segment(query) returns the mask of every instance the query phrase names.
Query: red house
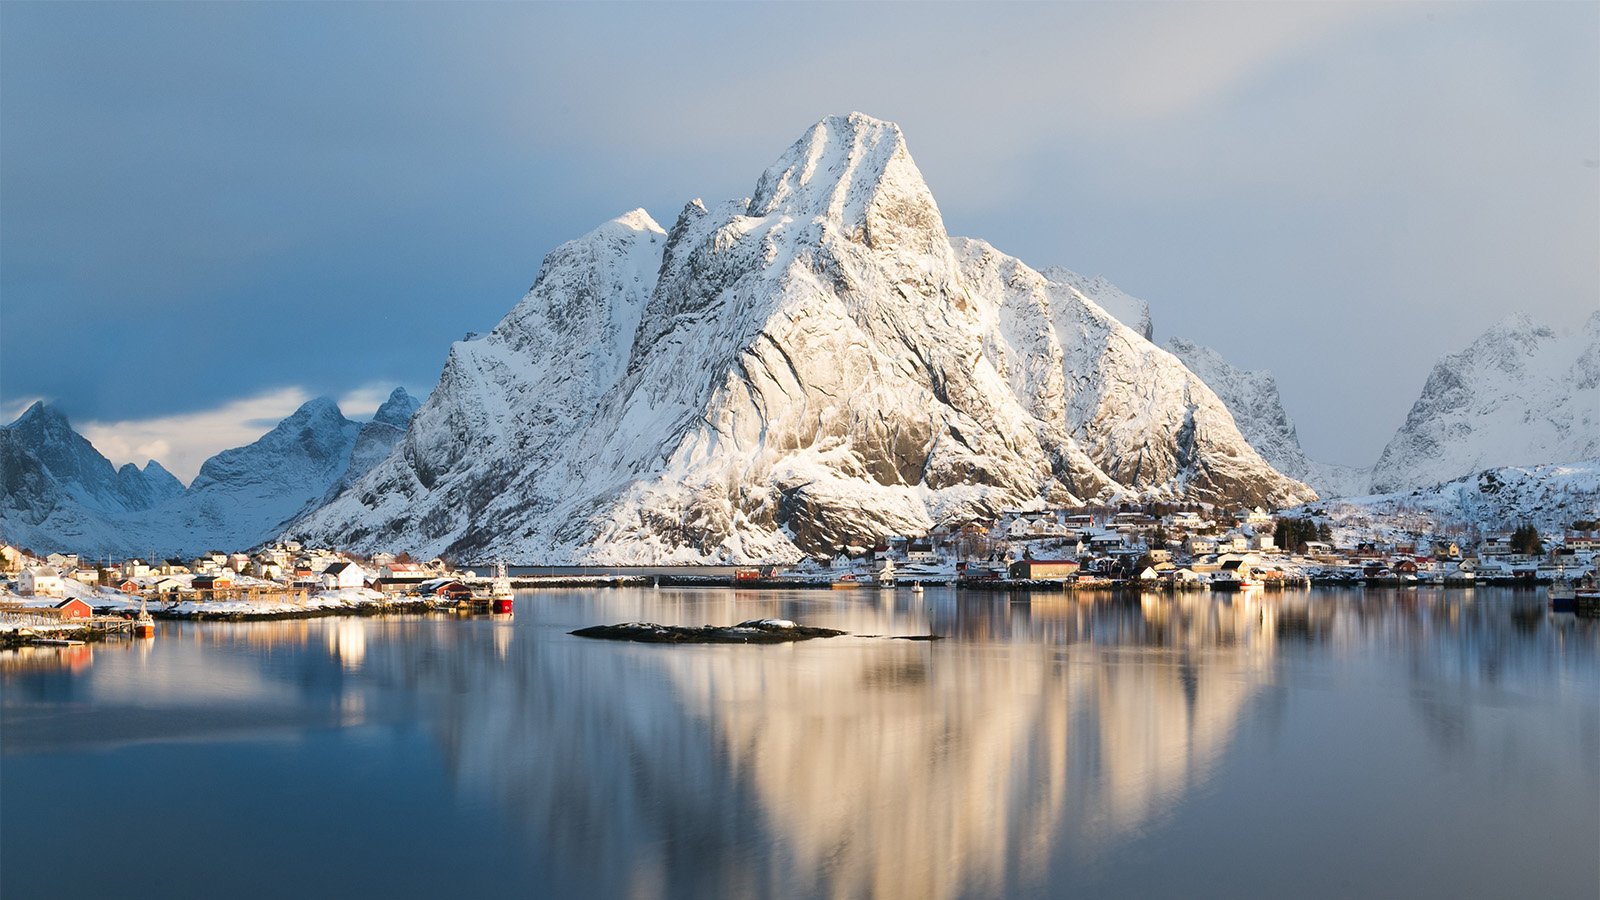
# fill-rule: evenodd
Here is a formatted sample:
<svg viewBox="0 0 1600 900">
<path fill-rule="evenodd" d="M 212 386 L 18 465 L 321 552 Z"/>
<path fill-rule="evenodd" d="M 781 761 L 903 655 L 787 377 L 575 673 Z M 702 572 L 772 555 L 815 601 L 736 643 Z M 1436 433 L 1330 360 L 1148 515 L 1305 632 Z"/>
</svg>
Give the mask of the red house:
<svg viewBox="0 0 1600 900">
<path fill-rule="evenodd" d="M 79 598 L 70 598 L 55 605 L 54 609 L 59 611 L 62 619 L 87 619 L 93 616 L 93 611 L 89 604 Z"/>
</svg>

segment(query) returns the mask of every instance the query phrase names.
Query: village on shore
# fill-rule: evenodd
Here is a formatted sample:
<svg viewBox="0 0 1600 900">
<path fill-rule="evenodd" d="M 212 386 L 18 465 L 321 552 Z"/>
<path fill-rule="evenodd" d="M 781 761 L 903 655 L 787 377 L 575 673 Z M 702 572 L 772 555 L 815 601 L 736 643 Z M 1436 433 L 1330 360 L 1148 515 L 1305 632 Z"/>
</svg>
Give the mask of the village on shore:
<svg viewBox="0 0 1600 900">
<path fill-rule="evenodd" d="M 1340 528 L 1340 541 L 1326 520 L 1273 515 L 1260 509 L 1223 510 L 1200 504 L 1122 504 L 1118 506 L 1011 512 L 992 520 L 937 528 L 925 535 L 887 537 L 867 551 L 806 560 L 794 565 L 660 567 L 644 575 L 621 566 L 598 574 L 520 574 L 511 580 L 516 587 L 675 585 L 836 588 L 950 585 L 1000 591 L 1112 589 L 1225 591 L 1307 585 L 1420 585 L 1531 584 L 1594 576 L 1600 543 L 1596 522 L 1579 522 L 1558 534 L 1540 533 L 1530 525 L 1488 534 L 1458 528 L 1447 534 Z M 284 542 L 247 551 L 213 551 L 189 558 L 101 560 L 0 544 L 0 633 L 82 630 L 98 618 L 127 618 L 145 608 L 158 617 L 202 619 L 280 618 L 453 607 L 490 584 L 488 575 L 437 558 L 421 562 L 403 554 L 357 554 Z"/>
</svg>

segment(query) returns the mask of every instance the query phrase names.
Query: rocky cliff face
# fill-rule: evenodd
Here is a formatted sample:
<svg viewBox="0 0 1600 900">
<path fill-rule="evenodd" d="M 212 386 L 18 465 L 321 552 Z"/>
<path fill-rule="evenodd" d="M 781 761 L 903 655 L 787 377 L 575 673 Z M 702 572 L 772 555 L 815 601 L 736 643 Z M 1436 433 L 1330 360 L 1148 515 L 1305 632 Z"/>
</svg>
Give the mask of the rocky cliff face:
<svg viewBox="0 0 1600 900">
<path fill-rule="evenodd" d="M 1436 364 L 1402 426 L 1386 446 L 1372 473 L 1371 491 L 1377 493 L 1431 485 L 1487 468 L 1573 461 L 1600 456 L 1600 315 L 1597 311 L 1576 334 L 1563 336 L 1519 313 L 1495 325 L 1460 353 L 1445 356 Z"/>
<path fill-rule="evenodd" d="M 1212 389 L 1228 408 L 1240 430 L 1253 447 L 1277 470 L 1308 484 L 1324 497 L 1364 494 L 1371 474 L 1369 469 L 1317 462 L 1308 458 L 1301 447 L 1294 425 L 1283 407 L 1275 379 L 1270 372 L 1241 370 L 1232 365 L 1213 349 L 1177 337 L 1166 341 L 1166 348 Z"/>
<path fill-rule="evenodd" d="M 363 547 L 526 559 L 631 562 L 791 559 L 1025 504 L 1140 495 L 1279 505 L 1312 498 L 1310 489 L 1276 472 L 1249 446 L 1216 396 L 1178 362 L 1069 285 L 1055 283 L 978 241 L 952 240 L 896 126 L 858 114 L 818 123 L 760 176 L 752 198 L 709 206 L 694 200 L 667 233 L 638 210 L 552 252 L 529 293 L 488 336 L 454 345 L 440 380 L 400 447 L 326 506 L 294 523 L 290 535 Z"/>
</svg>

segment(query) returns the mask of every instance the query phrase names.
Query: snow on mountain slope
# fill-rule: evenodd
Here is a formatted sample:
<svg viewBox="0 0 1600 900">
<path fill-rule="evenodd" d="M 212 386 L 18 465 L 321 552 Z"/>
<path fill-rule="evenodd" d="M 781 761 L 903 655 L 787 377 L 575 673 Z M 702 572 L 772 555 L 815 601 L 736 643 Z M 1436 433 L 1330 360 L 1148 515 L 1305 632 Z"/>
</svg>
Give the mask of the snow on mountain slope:
<svg viewBox="0 0 1600 900">
<path fill-rule="evenodd" d="M 1374 469 L 1370 488 L 1377 493 L 1430 484 L 1489 467 L 1559 462 L 1600 456 L 1600 312 L 1595 312 L 1576 334 L 1562 336 L 1518 313 L 1492 327 L 1461 352 L 1444 357 L 1435 365 L 1406 420 L 1385 448 Z"/>
<path fill-rule="evenodd" d="M 1051 266 L 1040 269 L 1039 273 L 1050 282 L 1072 288 L 1112 315 L 1147 340 L 1153 340 L 1153 325 L 1148 304 L 1143 300 L 1129 295 L 1102 276 L 1086 277 L 1062 266 Z"/>
<path fill-rule="evenodd" d="M 1294 425 L 1283 408 L 1275 378 L 1270 372 L 1241 370 L 1232 365 L 1213 349 L 1179 338 L 1170 338 L 1165 347 L 1215 392 L 1232 414 L 1240 430 L 1256 450 L 1280 472 L 1309 484 L 1323 497 L 1363 494 L 1371 474 L 1368 469 L 1319 462 L 1309 459 L 1302 450 Z"/>
<path fill-rule="evenodd" d="M 1325 512 L 1333 523 L 1357 536 L 1399 530 L 1421 533 L 1442 534 L 1456 528 L 1475 529 L 1483 533 L 1507 531 L 1522 523 L 1532 523 L 1544 533 L 1559 533 L 1576 522 L 1600 519 L 1600 457 L 1567 463 L 1490 469 L 1424 488 L 1320 502 L 1296 510 L 1286 511 L 1285 515 Z"/>
<path fill-rule="evenodd" d="M 327 502 L 387 457 L 403 439 L 413 417 L 421 404 L 402 387 L 397 387 L 375 413 L 371 420 L 361 425 L 344 471 L 324 493 L 322 502 Z"/>
<path fill-rule="evenodd" d="M 343 494 L 314 515 L 317 522 L 341 518 L 355 531 L 338 541 L 344 547 L 355 541 L 384 546 L 453 546 L 472 527 L 493 529 L 502 523 L 482 519 L 488 504 L 506 492 L 536 489 L 544 473 L 560 463 L 561 442 L 590 417 L 608 388 L 622 375 L 643 308 L 655 284 L 667 235 L 643 210 L 636 210 L 554 250 L 546 259 L 531 290 L 488 335 L 453 344 L 437 386 L 413 418 L 410 429 L 397 449 Z M 517 478 L 520 468 L 536 469 L 530 478 Z M 312 533 L 297 522 L 293 530 Z"/>
<path fill-rule="evenodd" d="M 966 279 L 978 296 L 999 298 L 998 329 L 986 347 L 997 369 L 1010 374 L 1010 388 L 1038 420 L 1067 429 L 1073 441 L 1084 447 L 1095 464 L 1115 482 L 1159 495 L 1219 501 L 1234 499 L 1278 506 L 1305 495 L 1304 486 L 1286 480 L 1252 448 L 1214 392 L 1170 354 L 1151 344 L 1074 288 L 1050 281 L 981 241 L 959 239 Z"/>
<path fill-rule="evenodd" d="M 765 171 L 749 201 L 687 205 L 668 235 L 638 210 L 552 252 L 530 292 L 484 340 L 456 343 L 437 386 L 398 450 L 325 507 L 293 523 L 287 534 L 366 548 L 548 561 L 659 562 L 793 559 L 1016 505 L 1142 494 L 1272 504 L 1310 499 L 1309 489 L 1275 472 L 1249 447 L 1216 397 L 1178 363 L 1082 296 L 973 241 L 953 244 L 897 126 L 856 114 L 821 121 Z"/>
<path fill-rule="evenodd" d="M 183 484 L 157 461 L 150 459 L 142 470 L 132 463 L 126 463 L 116 471 L 120 493 L 136 502 L 135 508 L 149 508 L 182 494 L 185 489 Z"/>
<path fill-rule="evenodd" d="M 183 552 L 251 547 L 270 535 L 309 504 L 320 499 L 347 468 L 361 425 L 344 417 L 332 399 L 321 397 L 308 401 L 254 443 L 218 453 L 205 462 L 186 492 L 154 510 L 149 533 L 166 537 Z"/>
</svg>

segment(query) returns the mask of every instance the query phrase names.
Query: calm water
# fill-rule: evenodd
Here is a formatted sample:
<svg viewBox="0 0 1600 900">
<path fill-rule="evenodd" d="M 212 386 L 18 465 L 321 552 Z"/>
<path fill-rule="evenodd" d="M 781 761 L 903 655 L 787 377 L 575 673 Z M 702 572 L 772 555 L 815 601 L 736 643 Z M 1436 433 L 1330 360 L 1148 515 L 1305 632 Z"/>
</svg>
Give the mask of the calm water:
<svg viewBox="0 0 1600 900">
<path fill-rule="evenodd" d="M 521 592 L 514 621 L 410 617 L 239 624 L 165 624 L 156 641 L 1 654 L 0 893 L 7 897 L 473 896 L 473 892 L 580 897 L 1381 896 L 1596 898 L 1600 881 L 1600 623 L 1544 612 L 1540 595 L 1491 590 L 1033 600 L 931 590 L 926 594 L 663 589 Z M 784 646 L 650 646 L 587 641 L 565 634 L 578 626 L 642 619 L 677 624 L 727 623 L 772 615 L 867 635 L 945 633 L 945 642 L 919 643 L 856 636 Z"/>
</svg>

